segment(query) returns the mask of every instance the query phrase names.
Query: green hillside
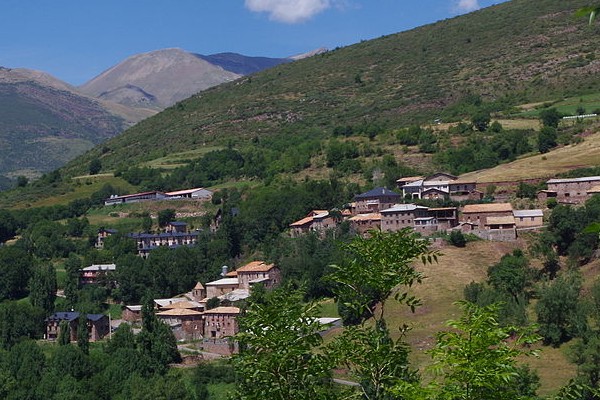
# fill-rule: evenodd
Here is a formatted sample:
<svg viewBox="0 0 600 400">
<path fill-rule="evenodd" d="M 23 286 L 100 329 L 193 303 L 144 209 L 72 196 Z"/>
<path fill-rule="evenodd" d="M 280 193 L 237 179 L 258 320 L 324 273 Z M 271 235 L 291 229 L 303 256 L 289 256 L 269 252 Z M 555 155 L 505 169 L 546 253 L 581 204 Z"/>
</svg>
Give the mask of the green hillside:
<svg viewBox="0 0 600 400">
<path fill-rule="evenodd" d="M 444 121 L 457 120 L 466 115 L 474 97 L 487 102 L 489 110 L 509 113 L 516 104 L 539 101 L 554 101 L 564 97 L 600 91 L 595 53 L 600 37 L 584 20 L 573 18 L 574 9 L 586 4 L 584 0 L 569 1 L 549 0 L 535 1 L 516 0 L 405 32 L 363 42 L 293 63 L 280 66 L 198 94 L 137 125 L 70 164 L 68 168 L 81 170 L 92 157 L 100 157 L 108 170 L 124 163 L 146 161 L 205 146 L 224 145 L 242 146 L 251 141 L 255 143 L 271 135 L 290 137 L 306 135 L 322 139 L 337 127 L 352 126 L 354 131 L 405 126 L 412 122 L 431 122 L 439 118 Z"/>
</svg>

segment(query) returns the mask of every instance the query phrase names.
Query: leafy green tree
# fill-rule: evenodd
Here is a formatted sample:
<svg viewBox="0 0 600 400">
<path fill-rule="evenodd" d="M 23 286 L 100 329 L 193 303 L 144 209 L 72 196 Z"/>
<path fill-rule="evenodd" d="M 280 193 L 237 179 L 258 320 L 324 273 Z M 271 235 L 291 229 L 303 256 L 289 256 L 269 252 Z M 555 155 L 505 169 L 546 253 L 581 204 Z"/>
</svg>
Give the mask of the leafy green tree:
<svg viewBox="0 0 600 400">
<path fill-rule="evenodd" d="M 511 254 L 505 255 L 501 258 L 500 262 L 492 266 L 488 270 L 488 280 L 491 286 L 499 291 L 509 293 L 518 304 L 520 296 L 525 295 L 525 290 L 531 286 L 533 282 L 533 270 L 530 268 L 528 259 L 521 250 L 517 249 Z"/>
<path fill-rule="evenodd" d="M 9 349 L 23 339 L 36 339 L 41 338 L 45 328 L 44 320 L 45 316 L 42 309 L 34 307 L 27 303 L 23 303 L 15 301 L 5 301 L 0 304 L 0 347 L 4 349 Z"/>
<path fill-rule="evenodd" d="M 70 344 L 71 334 L 71 332 L 69 324 L 66 320 L 64 320 L 59 323 L 59 333 L 58 342 L 59 346 L 65 346 Z"/>
<path fill-rule="evenodd" d="M 6 299 L 17 299 L 26 296 L 27 292 L 27 286 L 32 273 L 33 258 L 20 246 L 8 246 L 0 247 L 0 301 Z"/>
<path fill-rule="evenodd" d="M 82 313 L 79 316 L 79 322 L 77 332 L 77 345 L 85 355 L 89 354 L 89 339 L 88 324 L 87 326 L 88 319 L 86 314 Z"/>
<path fill-rule="evenodd" d="M 436 260 L 437 254 L 428 250 L 426 242 L 419 239 L 412 230 L 406 229 L 393 233 L 371 232 L 370 238 L 358 237 L 344 247 L 348 257 L 342 265 L 331 265 L 332 271 L 327 279 L 334 285 L 333 289 L 338 301 L 342 301 L 352 315 L 359 319 L 360 325 L 347 327 L 342 334 L 330 346 L 332 352 L 360 381 L 360 387 L 366 398 L 377 399 L 384 399 L 388 397 L 391 389 L 401 382 L 417 382 L 416 375 L 409 367 L 408 362 L 409 347 L 404 341 L 404 334 L 397 340 L 392 340 L 385 318 L 385 304 L 391 298 L 413 309 L 419 304 L 419 300 L 408 294 L 407 289 L 415 283 L 421 281 L 421 273 L 416 270 L 412 264 L 416 258 L 424 263 Z M 365 324 L 368 317 L 374 320 L 372 324 Z"/>
<path fill-rule="evenodd" d="M 17 177 L 17 183 L 16 181 L 17 187 L 25 187 L 29 182 L 28 178 L 24 176 L 21 175 Z"/>
<path fill-rule="evenodd" d="M 65 296 L 70 307 L 74 307 L 77 302 L 78 289 L 79 281 L 79 272 L 82 267 L 80 258 L 74 253 L 71 253 L 65 262 L 64 266 L 66 273 L 64 292 Z"/>
<path fill-rule="evenodd" d="M 51 264 L 39 266 L 35 269 L 29 285 L 30 287 L 30 293 L 29 298 L 32 305 L 43 309 L 46 315 L 50 315 L 54 310 L 54 305 L 56 297 L 57 284 L 55 268 Z"/>
<path fill-rule="evenodd" d="M 164 227 L 169 223 L 175 220 L 176 212 L 174 209 L 166 209 L 158 212 L 158 223 L 160 227 Z"/>
<path fill-rule="evenodd" d="M 456 247 L 465 247 L 466 245 L 466 239 L 462 232 L 458 230 L 454 230 L 450 233 L 449 238 L 449 243 Z"/>
<path fill-rule="evenodd" d="M 149 215 L 145 215 L 147 216 L 142 217 L 142 225 L 141 227 L 143 232 L 151 232 L 153 224 L 153 222 L 150 216 Z"/>
<path fill-rule="evenodd" d="M 557 137 L 556 128 L 547 126 L 543 126 L 538 135 L 538 148 L 539 152 L 543 154 L 546 153 L 552 149 L 557 146 Z"/>
<path fill-rule="evenodd" d="M 491 120 L 490 113 L 486 111 L 482 110 L 479 110 L 472 116 L 471 121 L 473 125 L 478 131 L 483 132 L 487 130 Z"/>
<path fill-rule="evenodd" d="M 36 394 L 37 387 L 43 376 L 46 363 L 46 358 L 41 348 L 33 340 L 26 340 L 15 345 L 6 355 L 4 362 L 6 369 L 16 384 L 5 399 L 9 400 L 37 399 Z"/>
<path fill-rule="evenodd" d="M 501 327 L 496 320 L 498 306 L 481 307 L 469 302 L 458 302 L 464 313 L 460 320 L 451 320 L 446 323 L 453 330 L 440 332 L 436 336 L 436 345 L 430 352 L 433 359 L 432 371 L 443 378 L 438 388 L 434 384 L 434 398 L 475 400 L 488 399 L 532 399 L 535 395 L 535 384 L 522 386 L 518 385 L 520 378 L 524 373 L 517 364 L 517 358 L 524 354 L 535 353 L 526 347 L 541 339 L 530 330 L 513 327 Z"/>
<path fill-rule="evenodd" d="M 550 108 L 540 111 L 540 119 L 544 127 L 557 128 L 560 121 L 563 115 L 555 108 Z"/>
<path fill-rule="evenodd" d="M 303 293 L 285 287 L 266 294 L 257 300 L 252 295 L 247 309 L 240 317 L 240 331 L 234 339 L 239 342 L 240 353 L 234 357 L 233 364 L 238 375 L 238 399 L 323 399 L 330 398 L 331 369 L 334 365 L 332 358 L 322 351 L 317 351 L 321 348 L 323 340 L 319 333 L 322 328 L 317 319 L 318 311 L 316 304 L 302 302 Z"/>
<path fill-rule="evenodd" d="M 568 272 L 549 283 L 541 285 L 538 290 L 538 295 L 539 299 L 536 305 L 537 322 L 539 326 L 539 333 L 543 336 L 545 344 L 550 344 L 556 346 L 572 338 L 584 334 L 587 330 L 587 317 L 585 309 L 580 299 L 580 294 L 582 282 L 581 277 L 577 272 Z"/>
<path fill-rule="evenodd" d="M 89 164 L 88 169 L 90 175 L 94 175 L 98 174 L 101 170 L 102 169 L 102 165 L 101 161 L 97 158 L 95 158 L 91 160 Z"/>
</svg>

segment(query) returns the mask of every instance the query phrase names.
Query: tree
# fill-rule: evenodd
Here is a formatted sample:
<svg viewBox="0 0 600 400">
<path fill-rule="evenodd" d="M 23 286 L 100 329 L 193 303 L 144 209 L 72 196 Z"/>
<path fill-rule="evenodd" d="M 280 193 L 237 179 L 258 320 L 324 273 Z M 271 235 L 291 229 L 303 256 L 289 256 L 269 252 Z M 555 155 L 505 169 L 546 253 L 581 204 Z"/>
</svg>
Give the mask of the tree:
<svg viewBox="0 0 600 400">
<path fill-rule="evenodd" d="M 499 291 L 507 293 L 518 303 L 520 297 L 524 295 L 527 288 L 531 286 L 533 278 L 533 271 L 529 266 L 529 261 L 522 251 L 517 249 L 511 254 L 504 255 L 499 262 L 488 269 L 488 280 L 491 286 Z"/>
<path fill-rule="evenodd" d="M 71 330 L 69 324 L 66 320 L 62 320 L 59 324 L 59 333 L 58 342 L 59 346 L 63 346 L 68 345 L 70 344 L 71 336 Z"/>
<path fill-rule="evenodd" d="M 486 131 L 488 127 L 491 120 L 491 118 L 489 112 L 481 110 L 479 110 L 473 115 L 471 120 L 473 125 L 478 131 L 482 132 Z"/>
<path fill-rule="evenodd" d="M 21 175 L 17 177 L 17 183 L 16 181 L 17 187 L 25 187 L 28 183 L 29 181 L 27 177 Z"/>
<path fill-rule="evenodd" d="M 524 372 L 518 368 L 516 359 L 523 354 L 536 354 L 525 348 L 541 339 L 529 330 L 515 327 L 501 327 L 495 319 L 499 308 L 495 305 L 481 307 L 469 302 L 458 302 L 463 311 L 463 316 L 458 320 L 451 320 L 446 323 L 453 330 L 440 332 L 436 336 L 436 346 L 429 352 L 433 359 L 432 371 L 443 378 L 436 390 L 438 399 L 460 399 L 469 400 L 492 399 L 530 399 L 535 393 L 535 386 L 527 385 L 524 389 L 525 393 L 519 393 L 519 378 Z"/>
<path fill-rule="evenodd" d="M 160 227 L 164 227 L 169 223 L 175 220 L 176 215 L 176 211 L 173 209 L 166 209 L 158 212 L 158 223 Z"/>
<path fill-rule="evenodd" d="M 27 292 L 27 287 L 32 271 L 33 258 L 29 255 L 27 251 L 20 246 L 8 246 L 0 247 L 0 301 L 6 299 L 17 299 L 26 296 Z"/>
<path fill-rule="evenodd" d="M 367 399 L 384 399 L 388 397 L 391 390 L 401 382 L 416 383 L 416 374 L 409 368 L 408 361 L 409 346 L 404 342 L 404 331 L 396 341 L 391 338 L 385 317 L 385 304 L 391 298 L 408 306 L 413 310 L 419 303 L 418 299 L 408 294 L 407 289 L 416 282 L 420 282 L 422 276 L 412 264 L 416 258 L 425 263 L 436 260 L 437 254 L 427 249 L 427 242 L 422 241 L 410 228 L 393 233 L 384 233 L 371 230 L 369 238 L 358 237 L 344 247 L 348 257 L 342 265 L 331 265 L 332 272 L 327 279 L 332 282 L 337 301 L 342 302 L 352 316 L 356 318 L 360 325 L 347 327 L 344 331 L 330 346 L 332 352 L 360 381 L 360 389 Z M 374 323 L 366 324 L 367 318 L 372 318 Z"/>
<path fill-rule="evenodd" d="M 454 230 L 450 233 L 449 238 L 449 243 L 456 247 L 465 247 L 466 245 L 466 239 L 462 232 L 458 230 Z"/>
<path fill-rule="evenodd" d="M 553 148 L 557 146 L 557 135 L 555 127 L 543 126 L 538 135 L 538 148 L 539 152 L 543 154 L 548 152 Z"/>
<path fill-rule="evenodd" d="M 234 356 L 233 363 L 238 376 L 238 394 L 236 398 L 245 399 L 327 399 L 331 381 L 331 370 L 334 366 L 333 359 L 321 349 L 323 340 L 319 333 L 322 328 L 317 319 L 318 311 L 316 303 L 302 303 L 303 294 L 288 287 L 283 287 L 258 298 L 251 296 L 247 310 L 239 317 L 240 331 L 234 339 L 239 342 L 240 350 L 238 355 Z"/>
<path fill-rule="evenodd" d="M 77 345 L 86 356 L 89 352 L 89 343 L 88 320 L 87 315 L 82 312 L 79 316 L 79 322 L 77 332 Z"/>
<path fill-rule="evenodd" d="M 539 333 L 543 336 L 545 344 L 550 344 L 556 346 L 572 338 L 580 335 L 587 331 L 587 316 L 584 308 L 579 298 L 582 284 L 580 275 L 575 272 L 570 272 L 556 278 L 552 283 L 543 284 L 538 291 L 539 300 L 536 306 L 537 320 L 539 327 Z"/>
<path fill-rule="evenodd" d="M 98 174 L 101 170 L 102 169 L 102 165 L 101 161 L 97 158 L 95 158 L 90 161 L 88 169 L 90 175 L 94 175 Z"/>
<path fill-rule="evenodd" d="M 544 127 L 557 128 L 560 121 L 563 115 L 555 108 L 550 108 L 544 110 L 540 112 L 540 119 Z"/>
<path fill-rule="evenodd" d="M 142 231 L 145 232 L 149 232 L 152 230 L 153 222 L 150 216 L 148 215 L 144 215 L 146 216 L 142 217 Z"/>
<path fill-rule="evenodd" d="M 46 316 L 51 314 L 54 310 L 54 305 L 56 297 L 57 284 L 56 279 L 56 272 L 53 266 L 51 265 L 45 265 L 35 268 L 32 278 L 30 280 L 30 294 L 29 296 L 31 304 L 44 310 Z"/>
</svg>

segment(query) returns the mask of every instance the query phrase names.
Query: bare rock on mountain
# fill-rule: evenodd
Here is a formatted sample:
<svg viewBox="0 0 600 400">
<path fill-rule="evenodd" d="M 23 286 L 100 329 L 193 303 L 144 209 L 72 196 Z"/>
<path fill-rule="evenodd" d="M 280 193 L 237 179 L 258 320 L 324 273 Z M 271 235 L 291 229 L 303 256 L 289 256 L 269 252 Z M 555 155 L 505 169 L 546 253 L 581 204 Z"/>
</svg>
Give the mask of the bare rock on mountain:
<svg viewBox="0 0 600 400">
<path fill-rule="evenodd" d="M 237 78 L 241 75 L 226 70 L 181 49 L 165 49 L 132 56 L 94 78 L 80 87 L 81 91 L 92 96 L 99 97 L 103 95 L 112 99 L 122 98 L 126 102 L 140 101 L 144 107 L 152 107 L 158 109 L 167 107 L 200 91 Z M 144 96 L 140 97 L 143 92 Z"/>
</svg>

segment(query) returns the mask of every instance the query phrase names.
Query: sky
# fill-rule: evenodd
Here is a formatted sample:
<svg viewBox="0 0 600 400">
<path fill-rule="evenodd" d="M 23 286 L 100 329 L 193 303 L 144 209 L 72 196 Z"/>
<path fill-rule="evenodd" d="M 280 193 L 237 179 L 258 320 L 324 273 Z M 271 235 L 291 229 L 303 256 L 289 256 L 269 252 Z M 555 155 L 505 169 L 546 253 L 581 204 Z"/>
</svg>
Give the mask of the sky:
<svg viewBox="0 0 600 400">
<path fill-rule="evenodd" d="M 321 47 L 332 49 L 394 33 L 462 14 L 505 1 L 477 0 L 53 0 L 2 0 L 0 11 L 0 66 L 11 68 L 29 68 L 43 71 L 74 85 L 79 85 L 132 55 L 159 49 L 176 47 L 192 52 L 206 55 L 223 52 L 234 52 L 250 56 L 285 57 L 306 52 Z"/>
</svg>

